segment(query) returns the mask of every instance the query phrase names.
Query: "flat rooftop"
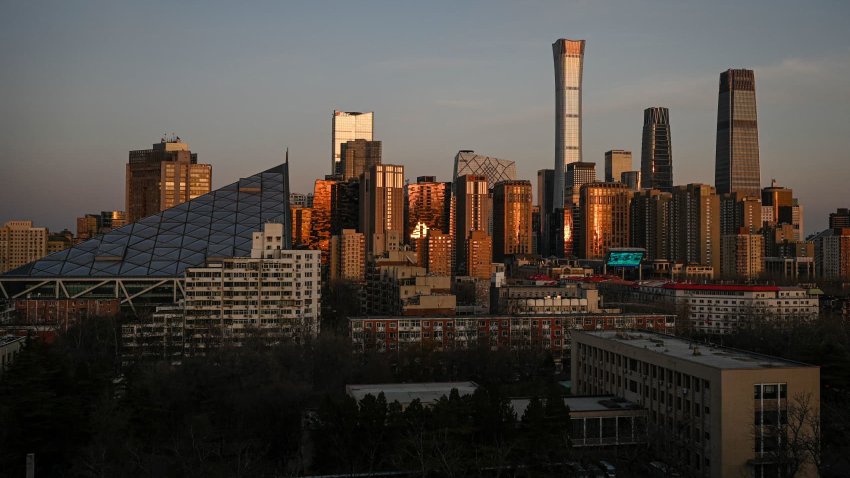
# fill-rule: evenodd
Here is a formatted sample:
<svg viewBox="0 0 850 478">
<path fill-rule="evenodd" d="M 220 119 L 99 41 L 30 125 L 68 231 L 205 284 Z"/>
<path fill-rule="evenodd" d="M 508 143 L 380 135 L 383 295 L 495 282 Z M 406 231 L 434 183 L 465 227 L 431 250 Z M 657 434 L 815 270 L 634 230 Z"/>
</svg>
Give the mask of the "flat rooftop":
<svg viewBox="0 0 850 478">
<path fill-rule="evenodd" d="M 478 387 L 476 383 L 468 381 L 466 382 L 442 382 L 408 383 L 372 384 L 355 384 L 346 386 L 346 393 L 359 402 L 367 395 L 370 394 L 376 397 L 383 392 L 388 403 L 396 401 L 405 406 L 418 398 L 423 405 L 435 403 L 444 396 L 448 396 L 452 389 L 457 389 L 460 396 L 473 394 Z"/>
<path fill-rule="evenodd" d="M 723 369 L 789 368 L 812 367 L 812 365 L 767 355 L 746 351 L 701 343 L 669 335 L 646 331 L 624 332 L 612 330 L 608 331 L 575 331 L 574 336 L 585 334 L 617 342 L 636 349 L 655 352 L 661 355 L 667 356 L 714 368 Z M 695 345 L 697 352 L 693 353 Z"/>
<path fill-rule="evenodd" d="M 600 395 L 598 396 L 572 396 L 564 398 L 564 402 L 569 408 L 571 412 L 597 412 L 610 411 L 633 410 L 639 410 L 643 408 L 639 405 L 624 399 L 616 397 L 612 395 Z M 516 413 L 517 419 L 521 419 L 530 401 L 530 398 L 511 398 L 510 401 L 512 407 Z"/>
</svg>

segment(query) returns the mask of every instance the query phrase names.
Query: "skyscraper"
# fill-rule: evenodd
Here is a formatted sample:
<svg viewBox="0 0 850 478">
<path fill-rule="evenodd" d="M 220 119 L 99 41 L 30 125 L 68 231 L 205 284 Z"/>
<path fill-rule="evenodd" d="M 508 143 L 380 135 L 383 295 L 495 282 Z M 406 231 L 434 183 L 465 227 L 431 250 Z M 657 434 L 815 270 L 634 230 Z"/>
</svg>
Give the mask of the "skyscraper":
<svg viewBox="0 0 850 478">
<path fill-rule="evenodd" d="M 413 243 L 413 239 L 424 238 L 431 232 L 438 232 L 449 233 L 451 183 L 437 182 L 435 176 L 419 176 L 415 184 L 406 184 L 406 191 L 406 241 Z"/>
<path fill-rule="evenodd" d="M 536 232 L 538 233 L 538 253 L 544 256 L 550 256 L 553 252 L 554 241 L 552 224 L 553 208 L 552 204 L 554 188 L 554 169 L 542 169 L 537 171 L 537 205 L 539 209 L 540 227 Z"/>
<path fill-rule="evenodd" d="M 488 185 L 486 177 L 478 175 L 467 175 L 459 177 L 455 185 L 455 214 L 456 228 L 455 233 L 456 275 L 468 275 L 467 260 L 468 256 L 467 241 L 473 231 L 482 231 L 487 236 L 487 222 L 489 214 Z"/>
<path fill-rule="evenodd" d="M 672 192 L 673 180 L 671 137 L 668 107 L 651 107 L 644 110 L 644 120 L 642 137 L 641 160 L 641 189 L 657 189 L 664 192 Z"/>
<path fill-rule="evenodd" d="M 129 151 L 129 163 L 126 167 L 126 204 L 127 222 L 135 222 L 144 217 L 154 214 L 205 194 L 211 192 L 211 164 L 197 164 L 197 154 L 191 153 L 188 144 L 181 141 L 179 137 L 175 136 L 170 138 L 162 138 L 161 142 L 153 145 L 152 149 Z"/>
<path fill-rule="evenodd" d="M 382 155 L 382 145 L 381 141 L 369 141 L 362 139 L 355 139 L 341 144 L 340 154 L 341 160 L 337 174 L 341 175 L 343 180 L 356 180 L 366 171 L 376 164 L 380 164 Z"/>
<path fill-rule="evenodd" d="M 389 240 L 401 240 L 405 227 L 403 218 L 404 202 L 404 167 L 400 165 L 382 164 L 377 164 L 364 173 L 363 179 L 360 183 L 360 230 L 365 236 L 367 258 L 371 254 L 378 254 L 390 248 Z"/>
<path fill-rule="evenodd" d="M 493 261 L 502 262 L 507 255 L 526 254 L 532 254 L 532 220 L 531 216 L 532 200 L 532 189 L 530 181 L 524 180 L 503 181 L 496 184 L 493 189 L 493 216 L 494 220 L 493 233 Z"/>
<path fill-rule="evenodd" d="M 373 141 L 373 112 L 346 112 L 334 110 L 332 120 L 332 163 L 331 174 L 341 174 L 339 167 L 341 160 L 341 145 L 346 142 L 361 139 L 368 141 Z"/>
<path fill-rule="evenodd" d="M 632 247 L 646 248 L 647 254 L 648 261 L 671 259 L 671 237 L 670 230 L 671 222 L 672 194 L 654 189 L 644 189 L 634 194 L 630 206 L 630 243 Z"/>
<path fill-rule="evenodd" d="M 632 170 L 632 155 L 631 151 L 619 150 L 610 150 L 605 153 L 605 182 L 621 182 L 621 173 Z"/>
<path fill-rule="evenodd" d="M 560 39 L 552 44 L 555 73 L 556 104 L 555 183 L 553 198 L 553 210 L 562 208 L 564 204 L 564 176 L 566 164 L 582 161 L 581 95 L 583 60 L 585 44 L 585 40 L 576 40 Z"/>
<path fill-rule="evenodd" d="M 343 229 L 340 235 L 335 235 L 331 237 L 330 269 L 329 274 L 331 281 L 338 280 L 352 281 L 359 282 L 365 280 L 365 236 L 353 229 Z"/>
<path fill-rule="evenodd" d="M 757 118 L 754 74 L 752 70 L 738 69 L 730 69 L 720 74 L 716 146 L 715 183 L 718 194 L 738 192 L 746 196 L 758 197 L 760 193 L 760 172 Z"/>
<path fill-rule="evenodd" d="M 456 184 L 459 177 L 466 175 L 471 175 L 484 176 L 490 188 L 499 181 L 516 179 L 516 167 L 514 161 L 506 160 L 488 156 L 480 155 L 471 150 L 461 150 L 455 155 L 452 183 Z"/>
<path fill-rule="evenodd" d="M 611 247 L 629 247 L 629 228 L 630 200 L 632 192 L 627 186 L 619 182 L 613 183 L 585 183 L 580 190 L 580 200 L 579 257 L 586 259 L 601 259 Z"/>
<path fill-rule="evenodd" d="M 672 220 L 671 229 L 673 233 L 671 240 L 672 249 L 671 253 L 673 260 L 687 264 L 699 264 L 713 267 L 713 274 L 717 277 L 720 273 L 720 199 L 713 187 L 705 184 L 694 183 L 686 185 L 673 187 L 673 207 L 671 215 Z"/>
</svg>

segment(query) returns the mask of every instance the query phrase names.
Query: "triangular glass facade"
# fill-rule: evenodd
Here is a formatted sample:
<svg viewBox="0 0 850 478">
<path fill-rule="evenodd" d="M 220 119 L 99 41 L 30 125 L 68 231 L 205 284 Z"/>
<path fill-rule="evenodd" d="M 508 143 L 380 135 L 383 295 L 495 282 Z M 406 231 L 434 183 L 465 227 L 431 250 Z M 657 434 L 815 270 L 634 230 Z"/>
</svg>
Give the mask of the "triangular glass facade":
<svg viewBox="0 0 850 478">
<path fill-rule="evenodd" d="M 94 238 L 60 252 L 55 253 L 9 272 L 5 276 L 30 277 L 172 277 L 181 275 L 186 268 L 205 265 L 206 257 L 235 257 L 250 256 L 253 231 L 261 230 L 264 223 L 277 222 L 283 223 L 288 232 L 290 226 L 289 207 L 288 165 L 284 164 L 253 176 L 248 177 L 172 208 Z M 286 243 L 288 248 L 289 236 L 287 232 Z"/>
</svg>

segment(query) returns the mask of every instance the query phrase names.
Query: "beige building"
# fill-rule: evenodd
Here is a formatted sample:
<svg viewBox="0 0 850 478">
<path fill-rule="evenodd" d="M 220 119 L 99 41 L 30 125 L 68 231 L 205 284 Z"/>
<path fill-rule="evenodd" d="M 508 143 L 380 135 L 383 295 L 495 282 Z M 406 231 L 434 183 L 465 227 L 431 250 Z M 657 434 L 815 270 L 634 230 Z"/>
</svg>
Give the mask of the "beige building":
<svg viewBox="0 0 850 478">
<path fill-rule="evenodd" d="M 645 332 L 599 331 L 587 332 L 573 331 L 571 369 L 574 394 L 614 394 L 648 409 L 648 437 L 654 453 L 684 476 L 711 477 L 779 476 L 778 465 L 788 450 L 777 438 L 785 427 L 799 419 L 797 411 L 804 409 L 817 421 L 820 402 L 820 371 L 818 367 L 738 350 L 700 345 L 668 335 Z M 814 477 L 816 473 L 810 461 L 804 464 L 797 476 Z M 803 423 L 802 434 L 814 437 L 810 423 Z"/>
<path fill-rule="evenodd" d="M 365 235 L 367 255 L 380 253 L 391 248 L 391 244 L 398 244 L 402 242 L 405 228 L 404 219 L 404 167 L 400 165 L 382 164 L 376 164 L 363 174 L 360 184 L 360 204 L 359 231 Z"/>
<path fill-rule="evenodd" d="M 737 234 L 724 235 L 721 239 L 721 276 L 731 278 L 753 279 L 758 277 L 764 272 L 764 237 L 760 234 L 750 233 L 747 228 L 742 227 Z"/>
<path fill-rule="evenodd" d="M 179 137 L 167 139 L 163 138 L 160 143 L 154 144 L 151 149 L 130 151 L 128 163 L 126 167 L 126 205 L 127 223 L 133 223 L 142 218 L 170 208 L 211 191 L 211 165 L 197 163 L 197 155 L 191 152 L 188 144 L 182 142 Z"/>
<path fill-rule="evenodd" d="M 351 229 L 344 229 L 341 235 L 331 237 L 330 272 L 330 281 L 340 280 L 360 282 L 365 280 L 365 238 L 363 234 Z"/>
<path fill-rule="evenodd" d="M 0 273 L 6 272 L 34 261 L 47 255 L 48 228 L 40 227 L 33 227 L 31 220 L 15 220 L 6 222 L 0 230 Z"/>
<path fill-rule="evenodd" d="M 368 141 L 373 141 L 373 112 L 346 112 L 334 110 L 332 120 L 332 163 L 331 174 L 341 174 L 340 168 L 341 162 L 341 144 L 360 139 Z"/>
<path fill-rule="evenodd" d="M 605 153 L 605 182 L 614 182 L 621 181 L 622 173 L 633 170 L 632 165 L 632 155 L 631 151 L 619 150 L 610 150 Z"/>
</svg>

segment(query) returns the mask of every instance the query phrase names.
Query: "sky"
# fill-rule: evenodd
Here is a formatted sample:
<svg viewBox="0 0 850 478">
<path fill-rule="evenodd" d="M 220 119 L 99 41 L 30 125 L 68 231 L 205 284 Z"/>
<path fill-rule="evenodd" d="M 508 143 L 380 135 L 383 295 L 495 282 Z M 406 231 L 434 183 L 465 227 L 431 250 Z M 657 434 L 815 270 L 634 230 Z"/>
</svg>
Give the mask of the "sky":
<svg viewBox="0 0 850 478">
<path fill-rule="evenodd" d="M 516 161 L 519 177 L 536 183 L 536 170 L 554 166 L 554 77 L 551 45 L 557 38 L 586 39 L 583 87 L 583 156 L 603 172 L 604 151 L 617 148 L 634 151 L 634 169 L 639 169 L 643 108 L 666 105 L 670 112 L 675 184 L 713 183 L 719 73 L 731 67 L 755 70 L 763 186 L 773 178 L 793 190 L 804 207 L 806 234 L 825 228 L 829 211 L 850 206 L 850 66 L 850 2 L 840 1 L 556 1 L 214 2 L 50 1 L 4 0 L 0 20 L 0 220 L 29 219 L 52 230 L 75 229 L 75 218 L 87 213 L 124 208 L 124 175 L 129 150 L 150 148 L 165 133 L 177 133 L 212 170 L 214 188 L 282 163 L 287 146 L 290 151 L 291 191 L 310 193 L 313 181 L 330 172 L 332 110 L 375 111 L 375 139 L 383 141 L 383 163 L 403 164 L 409 180 L 426 174 L 450 181 L 454 155 L 462 149 Z"/>
</svg>

